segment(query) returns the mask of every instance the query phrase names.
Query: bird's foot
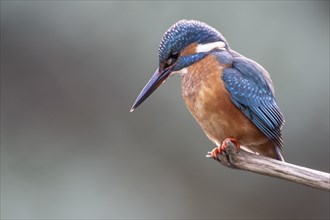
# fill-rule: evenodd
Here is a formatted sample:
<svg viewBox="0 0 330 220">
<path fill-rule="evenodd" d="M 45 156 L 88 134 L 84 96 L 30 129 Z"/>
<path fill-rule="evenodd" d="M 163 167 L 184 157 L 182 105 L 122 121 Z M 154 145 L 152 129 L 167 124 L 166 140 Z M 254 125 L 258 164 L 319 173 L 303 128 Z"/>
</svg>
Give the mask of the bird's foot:
<svg viewBox="0 0 330 220">
<path fill-rule="evenodd" d="M 210 152 L 209 151 L 207 155 L 205 156 L 208 157 L 215 159 L 219 158 L 216 156 L 219 154 L 220 154 L 224 153 L 228 146 L 228 142 L 231 142 L 235 144 L 237 148 L 237 150 L 240 150 L 240 145 L 238 141 L 234 138 L 227 138 L 222 142 L 221 146 L 219 146 L 215 148 Z"/>
</svg>

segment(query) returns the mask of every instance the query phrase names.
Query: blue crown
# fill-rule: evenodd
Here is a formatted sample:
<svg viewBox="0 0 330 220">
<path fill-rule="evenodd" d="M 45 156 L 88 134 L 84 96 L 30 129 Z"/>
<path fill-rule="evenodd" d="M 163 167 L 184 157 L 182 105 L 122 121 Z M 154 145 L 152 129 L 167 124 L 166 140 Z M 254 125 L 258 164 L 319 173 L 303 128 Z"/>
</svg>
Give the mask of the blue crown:
<svg viewBox="0 0 330 220">
<path fill-rule="evenodd" d="M 199 44 L 204 44 L 219 41 L 225 42 L 227 48 L 229 47 L 227 42 L 220 32 L 219 32 L 214 28 L 202 22 L 194 20 L 180 20 L 169 28 L 165 33 L 161 41 L 159 48 L 159 62 L 161 63 L 166 60 L 171 53 L 175 52 L 179 52 L 191 43 L 195 42 Z"/>
</svg>

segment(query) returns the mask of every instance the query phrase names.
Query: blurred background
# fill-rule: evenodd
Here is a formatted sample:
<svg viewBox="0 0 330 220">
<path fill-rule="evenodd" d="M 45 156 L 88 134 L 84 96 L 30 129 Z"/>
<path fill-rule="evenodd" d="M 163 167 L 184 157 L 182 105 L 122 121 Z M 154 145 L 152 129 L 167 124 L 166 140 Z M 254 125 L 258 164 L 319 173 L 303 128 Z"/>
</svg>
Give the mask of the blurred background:
<svg viewBox="0 0 330 220">
<path fill-rule="evenodd" d="M 129 112 L 132 103 L 158 65 L 158 46 L 163 34 L 173 23 L 184 18 L 204 21 L 222 32 L 233 49 L 258 62 L 270 72 L 275 86 L 277 100 L 286 118 L 286 124 L 283 131 L 285 146 L 282 154 L 288 162 L 323 171 L 329 171 L 329 1 L 271 1 L 195 2 L 75 1 L 1 1 L 1 218 L 6 219 L 58 219 L 133 218 L 242 219 L 329 219 L 329 193 L 277 179 L 227 168 L 205 157 L 207 152 L 215 147 L 206 137 L 187 109 L 182 99 L 180 76 L 172 77 L 133 113 Z"/>
</svg>

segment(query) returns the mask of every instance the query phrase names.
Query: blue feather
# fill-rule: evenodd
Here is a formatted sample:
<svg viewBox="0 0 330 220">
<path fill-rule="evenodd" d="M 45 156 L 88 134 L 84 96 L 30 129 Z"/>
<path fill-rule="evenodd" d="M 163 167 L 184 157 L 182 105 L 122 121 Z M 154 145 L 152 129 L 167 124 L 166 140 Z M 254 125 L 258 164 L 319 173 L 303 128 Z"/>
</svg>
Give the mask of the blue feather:
<svg viewBox="0 0 330 220">
<path fill-rule="evenodd" d="M 258 64 L 251 60 L 233 52 L 232 63 L 231 67 L 224 69 L 222 78 L 234 104 L 271 140 L 272 140 L 277 147 L 282 147 L 283 143 L 281 135 L 281 129 L 284 123 L 284 118 L 276 102 L 274 95 L 274 91 L 272 83 L 267 71 Z M 217 54 L 219 62 L 223 59 L 221 54 Z"/>
</svg>

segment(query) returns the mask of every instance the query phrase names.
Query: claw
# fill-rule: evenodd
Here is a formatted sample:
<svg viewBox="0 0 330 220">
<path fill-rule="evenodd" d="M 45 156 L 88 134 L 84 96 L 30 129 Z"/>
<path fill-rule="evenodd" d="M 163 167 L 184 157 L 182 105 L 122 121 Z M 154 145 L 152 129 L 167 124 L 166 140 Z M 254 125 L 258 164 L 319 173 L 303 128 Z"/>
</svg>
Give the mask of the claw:
<svg viewBox="0 0 330 220">
<path fill-rule="evenodd" d="M 228 146 L 228 142 L 231 142 L 235 144 L 237 148 L 237 150 L 240 150 L 240 145 L 238 141 L 234 138 L 227 138 L 222 142 L 221 146 L 219 146 L 215 148 L 210 152 L 209 151 L 207 155 L 205 156 L 209 158 L 217 159 L 217 155 L 220 154 L 221 154 L 226 150 Z"/>
<path fill-rule="evenodd" d="M 208 151 L 206 157 L 209 158 L 213 156 L 211 154 L 213 153 L 210 151 Z"/>
</svg>

